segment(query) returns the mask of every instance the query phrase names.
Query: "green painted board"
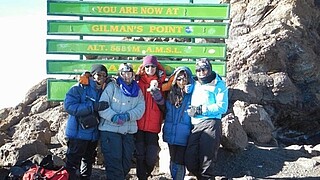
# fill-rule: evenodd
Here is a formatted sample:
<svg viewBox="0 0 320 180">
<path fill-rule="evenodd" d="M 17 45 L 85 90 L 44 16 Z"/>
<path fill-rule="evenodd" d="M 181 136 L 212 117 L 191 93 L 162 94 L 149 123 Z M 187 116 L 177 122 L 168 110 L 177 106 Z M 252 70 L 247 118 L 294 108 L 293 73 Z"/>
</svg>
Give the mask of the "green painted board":
<svg viewBox="0 0 320 180">
<path fill-rule="evenodd" d="M 126 22 L 104 21 L 54 21 L 52 20 L 47 22 L 47 33 L 50 35 L 88 35 L 111 36 L 128 36 L 132 37 L 136 36 L 151 37 L 166 37 L 207 38 L 228 38 L 228 23 L 198 23 L 168 22 Z"/>
<path fill-rule="evenodd" d="M 226 44 L 220 43 L 206 43 L 202 44 L 198 43 L 180 43 L 176 42 L 174 43 L 152 42 L 123 41 L 101 41 L 79 40 L 63 40 L 47 39 L 47 54 L 73 54 L 84 55 L 88 54 L 93 55 L 104 55 L 127 56 L 143 56 L 151 54 L 157 56 L 170 57 L 193 58 L 204 58 L 224 60 L 226 59 Z"/>
<path fill-rule="evenodd" d="M 47 60 L 47 74 L 71 74 L 78 75 L 90 69 L 92 64 L 100 63 L 106 65 L 109 75 L 115 75 L 120 63 L 126 62 L 132 63 L 135 72 L 139 66 L 143 62 L 140 60 L 131 61 L 119 60 L 60 60 Z M 70 87 L 76 83 L 76 80 L 72 79 L 48 79 L 47 84 L 47 96 L 49 101 L 62 101 L 65 97 L 66 92 L 68 91 Z M 190 68 L 193 74 L 195 74 L 195 62 L 189 61 L 159 61 L 164 67 L 168 76 L 173 72 L 176 67 L 181 66 L 186 66 Z M 226 73 L 226 62 L 211 61 L 213 70 L 217 72 L 221 76 L 225 77 Z"/>
<path fill-rule="evenodd" d="M 228 4 L 172 4 L 140 3 L 123 3 L 101 2 L 87 2 L 81 1 L 77 2 L 65 1 L 47 1 L 47 15 L 58 15 L 81 16 L 110 17 L 118 17 L 141 18 L 152 18 L 187 19 L 229 19 L 230 9 Z"/>
<path fill-rule="evenodd" d="M 70 87 L 76 83 L 76 80 L 68 80 L 48 79 L 47 82 L 47 99 L 50 101 L 63 101 L 65 97 L 66 93 L 70 88 Z"/>
<path fill-rule="evenodd" d="M 142 60 L 130 60 L 132 61 L 124 60 L 47 60 L 46 64 L 47 68 L 47 74 L 80 74 L 86 71 L 90 70 L 92 64 L 97 64 L 95 63 L 103 64 L 107 67 L 108 73 L 114 75 L 116 74 L 120 64 L 125 62 L 132 64 L 135 72 L 137 71 L 138 67 L 142 64 Z M 195 61 L 166 61 L 158 60 L 164 67 L 168 76 L 173 72 L 176 67 L 183 66 L 188 66 L 195 75 Z M 212 69 L 222 76 L 226 75 L 226 61 L 212 61 Z"/>
</svg>

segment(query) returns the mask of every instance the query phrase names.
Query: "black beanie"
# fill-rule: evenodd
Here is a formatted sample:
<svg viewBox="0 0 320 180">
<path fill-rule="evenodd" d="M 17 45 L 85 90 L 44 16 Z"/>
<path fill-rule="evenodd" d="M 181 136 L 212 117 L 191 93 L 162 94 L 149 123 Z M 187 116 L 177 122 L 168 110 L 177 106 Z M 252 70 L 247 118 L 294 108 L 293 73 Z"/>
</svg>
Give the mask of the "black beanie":
<svg viewBox="0 0 320 180">
<path fill-rule="evenodd" d="M 104 65 L 100 64 L 93 64 L 91 68 L 91 74 L 93 74 L 97 73 L 101 71 L 104 71 L 106 74 L 107 77 L 108 75 L 107 69 Z"/>
</svg>

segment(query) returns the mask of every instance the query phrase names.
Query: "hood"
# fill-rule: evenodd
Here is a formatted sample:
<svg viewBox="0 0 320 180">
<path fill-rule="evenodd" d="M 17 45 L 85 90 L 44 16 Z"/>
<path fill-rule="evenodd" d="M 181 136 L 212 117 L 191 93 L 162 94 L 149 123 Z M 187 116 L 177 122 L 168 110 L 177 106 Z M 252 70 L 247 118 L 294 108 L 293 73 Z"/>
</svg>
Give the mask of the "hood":
<svg viewBox="0 0 320 180">
<path fill-rule="evenodd" d="M 187 73 L 188 79 L 189 84 L 193 84 L 195 83 L 195 79 L 194 81 L 191 70 L 187 67 L 185 66 L 181 66 L 177 68 L 176 68 L 169 78 L 173 77 L 172 76 L 174 77 L 173 80 L 172 84 L 173 86 L 176 82 L 177 74 L 178 76 L 179 72 L 184 71 Z"/>
</svg>

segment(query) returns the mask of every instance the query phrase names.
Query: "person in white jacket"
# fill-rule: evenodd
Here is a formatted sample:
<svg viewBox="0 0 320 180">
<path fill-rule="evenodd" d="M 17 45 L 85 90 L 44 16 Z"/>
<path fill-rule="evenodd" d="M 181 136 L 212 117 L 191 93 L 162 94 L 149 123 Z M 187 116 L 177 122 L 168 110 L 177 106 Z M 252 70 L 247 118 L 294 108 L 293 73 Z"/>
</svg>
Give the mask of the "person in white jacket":
<svg viewBox="0 0 320 180">
<path fill-rule="evenodd" d="M 198 180 L 205 180 L 214 179 L 214 165 L 216 164 L 218 149 L 219 149 L 222 133 L 222 126 L 221 119 L 228 109 L 228 89 L 225 82 L 216 72 L 212 70 L 212 65 L 208 59 L 201 59 L 196 61 L 196 77 L 197 79 L 192 94 L 191 101 L 191 105 L 188 110 L 188 114 L 191 118 L 191 122 L 193 126 L 191 133 L 188 140 L 186 151 L 188 155 L 185 159 L 185 163 L 188 170 L 190 172 L 196 176 Z"/>
<path fill-rule="evenodd" d="M 107 86 L 101 96 L 100 101 L 105 101 L 109 103 L 109 108 L 99 112 L 100 117 L 101 117 L 99 125 L 101 148 L 104 157 L 104 161 L 107 179 L 118 180 L 124 180 L 129 172 L 131 167 L 131 164 L 135 147 L 134 136 L 138 129 L 136 121 L 142 117 L 145 110 L 145 104 L 144 97 L 137 83 L 134 79 L 134 74 L 132 65 L 129 63 L 124 63 L 120 65 L 118 72 L 118 76 L 111 82 Z"/>
</svg>

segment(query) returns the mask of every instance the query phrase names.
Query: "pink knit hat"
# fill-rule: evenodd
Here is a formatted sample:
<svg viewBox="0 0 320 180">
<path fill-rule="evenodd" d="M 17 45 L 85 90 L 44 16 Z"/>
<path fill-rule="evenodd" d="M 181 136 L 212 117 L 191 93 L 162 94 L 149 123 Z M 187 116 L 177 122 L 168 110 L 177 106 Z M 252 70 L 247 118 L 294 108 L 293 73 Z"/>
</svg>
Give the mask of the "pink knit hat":
<svg viewBox="0 0 320 180">
<path fill-rule="evenodd" d="M 158 61 L 157 58 L 157 57 L 150 55 L 146 56 L 143 58 L 143 66 L 152 65 L 157 66 Z"/>
</svg>

